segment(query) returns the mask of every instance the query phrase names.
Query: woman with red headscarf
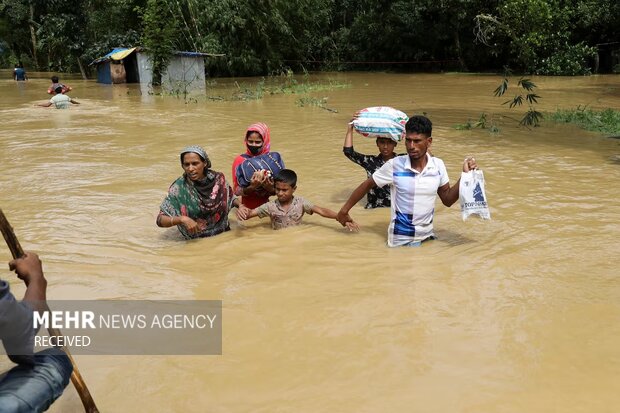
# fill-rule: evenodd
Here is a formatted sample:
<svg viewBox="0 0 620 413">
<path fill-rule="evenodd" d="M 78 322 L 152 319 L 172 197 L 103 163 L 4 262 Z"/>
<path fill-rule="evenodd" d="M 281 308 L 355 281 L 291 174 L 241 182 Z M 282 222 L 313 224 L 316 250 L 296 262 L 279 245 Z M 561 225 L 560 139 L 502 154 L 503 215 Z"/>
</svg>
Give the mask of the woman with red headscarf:
<svg viewBox="0 0 620 413">
<path fill-rule="evenodd" d="M 246 160 L 246 159 L 265 154 L 270 153 L 270 131 L 268 126 L 264 123 L 256 123 L 249 126 L 246 131 L 245 138 L 246 153 L 236 157 L 233 163 L 232 168 L 233 190 L 236 195 L 242 197 L 242 204 L 251 209 L 255 208 L 267 202 L 270 196 L 275 194 L 272 178 L 260 171 L 255 172 L 252 177 L 250 185 L 246 187 L 239 186 L 236 174 L 238 166 Z"/>
</svg>

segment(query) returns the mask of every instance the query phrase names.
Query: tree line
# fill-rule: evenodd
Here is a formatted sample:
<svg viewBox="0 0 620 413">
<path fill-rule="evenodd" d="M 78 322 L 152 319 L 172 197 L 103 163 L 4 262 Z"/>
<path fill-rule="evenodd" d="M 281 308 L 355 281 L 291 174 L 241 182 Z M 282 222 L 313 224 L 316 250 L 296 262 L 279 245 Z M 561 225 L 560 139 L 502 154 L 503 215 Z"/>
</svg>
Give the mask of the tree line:
<svg viewBox="0 0 620 413">
<path fill-rule="evenodd" d="M 117 47 L 143 46 L 152 54 L 155 64 L 163 65 L 171 50 L 197 51 L 226 54 L 206 60 L 210 76 L 266 75 L 293 70 L 383 70 L 422 71 L 445 70 L 480 71 L 503 71 L 507 68 L 516 72 L 551 75 L 574 75 L 591 73 L 599 46 L 619 43 L 620 2 L 616 0 L 0 0 L 0 64 L 7 68 L 21 61 L 28 70 L 88 73 L 90 62 Z"/>
</svg>

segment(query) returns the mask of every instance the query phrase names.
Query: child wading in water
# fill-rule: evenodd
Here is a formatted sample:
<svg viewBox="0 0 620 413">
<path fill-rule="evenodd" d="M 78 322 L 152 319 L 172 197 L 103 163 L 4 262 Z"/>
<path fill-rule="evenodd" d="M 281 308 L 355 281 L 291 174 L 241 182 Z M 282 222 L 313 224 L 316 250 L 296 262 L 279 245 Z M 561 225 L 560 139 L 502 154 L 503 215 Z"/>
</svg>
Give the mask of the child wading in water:
<svg viewBox="0 0 620 413">
<path fill-rule="evenodd" d="M 60 87 L 62 88 L 62 92 L 60 93 L 64 94 L 72 90 L 72 87 L 69 86 L 61 83 L 60 84 L 58 76 L 52 76 L 51 79 L 52 83 L 47 92 L 49 94 L 55 94 L 57 88 Z"/>
<path fill-rule="evenodd" d="M 249 211 L 245 216 L 239 211 L 237 217 L 241 220 L 257 217 L 261 218 L 269 216 L 271 220 L 272 229 L 280 229 L 301 224 L 304 213 L 312 214 L 316 213 L 326 218 L 336 219 L 337 213 L 327 208 L 320 207 L 315 205 L 301 197 L 296 197 L 293 195 L 296 189 L 297 177 L 296 173 L 289 169 L 282 169 L 274 178 L 275 193 L 277 199 L 266 203 L 256 208 Z M 347 222 L 345 226 L 351 231 L 358 231 L 358 225 L 354 222 Z"/>
</svg>

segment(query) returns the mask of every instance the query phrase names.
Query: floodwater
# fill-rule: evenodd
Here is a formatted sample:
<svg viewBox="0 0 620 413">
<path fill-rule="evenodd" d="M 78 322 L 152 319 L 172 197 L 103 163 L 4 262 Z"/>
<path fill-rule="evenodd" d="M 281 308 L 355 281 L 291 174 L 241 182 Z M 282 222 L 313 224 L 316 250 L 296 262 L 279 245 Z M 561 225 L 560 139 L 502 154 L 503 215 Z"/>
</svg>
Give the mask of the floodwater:
<svg viewBox="0 0 620 413">
<path fill-rule="evenodd" d="M 41 253 L 48 281 L 48 299 L 120 299 L 127 300 L 212 299 L 223 300 L 223 356 L 75 356 L 76 360 L 101 412 L 614 412 L 620 410 L 620 283 L 617 272 L 620 232 L 620 141 L 565 125 L 545 124 L 530 130 L 516 127 L 519 109 L 508 110 L 492 93 L 500 80 L 498 76 L 432 74 L 323 74 L 310 80 L 336 80 L 350 87 L 310 93 L 338 113 L 295 103 L 303 95 L 277 94 L 250 101 L 217 100 L 260 79 L 220 79 L 208 86 L 209 99 L 141 94 L 138 85 L 102 85 L 73 78 L 61 78 L 75 88 L 69 95 L 83 103 L 64 111 L 32 106 L 47 98 L 48 74 L 32 74 L 28 84 L 1 80 L 0 203 L 25 248 Z M 433 153 L 445 161 L 452 183 L 458 179 L 463 157 L 472 154 L 485 174 L 492 221 L 462 220 L 458 204 L 448 209 L 437 203 L 435 225 L 439 239 L 418 248 L 389 249 L 385 245 L 389 211 L 354 208 L 351 214 L 363 228 L 359 234 L 346 233 L 336 222 L 316 216 L 306 217 L 304 226 L 273 232 L 267 220 L 253 220 L 240 227 L 231 213 L 231 231 L 213 238 L 182 242 L 176 229 L 156 228 L 154 217 L 170 183 L 182 173 L 177 154 L 187 144 L 200 144 L 208 150 L 214 167 L 230 176 L 232 159 L 243 150 L 242 141 L 246 126 L 258 120 L 270 124 L 273 147 L 299 175 L 297 194 L 336 211 L 366 174 L 341 154 L 347 122 L 355 110 L 374 105 L 391 105 L 410 114 L 426 112 L 434 123 Z M 542 111 L 583 106 L 620 109 L 620 75 L 567 78 L 536 78 Z M 460 131 L 452 127 L 484 112 L 502 129 L 497 135 L 486 130 Z M 81 412 L 82 406 L 71 384 L 50 412 Z M 360 152 L 376 153 L 374 142 L 356 135 L 355 146 Z M 2 272 L 20 297 L 25 289 L 7 270 Z M 0 248 L 0 261 L 9 261 L 8 249 Z"/>
</svg>

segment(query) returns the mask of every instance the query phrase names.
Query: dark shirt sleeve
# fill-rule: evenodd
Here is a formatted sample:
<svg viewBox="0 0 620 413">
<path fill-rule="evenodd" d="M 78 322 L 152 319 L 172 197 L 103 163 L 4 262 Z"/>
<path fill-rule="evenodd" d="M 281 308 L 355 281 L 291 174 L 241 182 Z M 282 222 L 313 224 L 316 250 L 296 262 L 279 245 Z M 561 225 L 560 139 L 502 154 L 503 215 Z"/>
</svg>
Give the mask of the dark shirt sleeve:
<svg viewBox="0 0 620 413">
<path fill-rule="evenodd" d="M 33 327 L 33 309 L 26 303 L 17 301 L 10 291 L 9 285 L 4 280 L 0 280 L 0 336 L 6 353 L 13 362 L 20 364 L 34 364 L 33 350 L 36 331 Z"/>
<path fill-rule="evenodd" d="M 353 146 L 349 147 L 343 147 L 343 152 L 346 157 L 355 163 L 362 166 L 362 167 L 367 168 L 368 166 L 368 156 L 357 152 L 354 150 Z"/>
</svg>

